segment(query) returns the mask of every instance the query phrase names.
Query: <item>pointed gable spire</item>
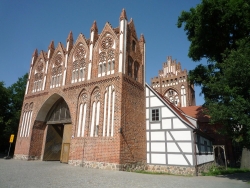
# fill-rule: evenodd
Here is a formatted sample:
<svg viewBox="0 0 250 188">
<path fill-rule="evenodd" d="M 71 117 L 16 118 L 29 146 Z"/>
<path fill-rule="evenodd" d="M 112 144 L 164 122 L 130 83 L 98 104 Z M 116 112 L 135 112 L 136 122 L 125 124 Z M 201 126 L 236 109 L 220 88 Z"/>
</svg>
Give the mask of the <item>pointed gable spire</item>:
<svg viewBox="0 0 250 188">
<path fill-rule="evenodd" d="M 71 30 L 68 36 L 67 41 L 68 42 L 69 41 L 73 41 L 73 34 Z"/>
<path fill-rule="evenodd" d="M 52 40 L 48 48 L 48 50 L 52 50 L 55 49 L 54 46 L 54 41 Z"/>
<path fill-rule="evenodd" d="M 94 31 L 94 32 L 98 32 L 98 30 L 97 26 L 96 21 L 94 21 L 92 27 L 91 28 L 91 32 Z"/>
<path fill-rule="evenodd" d="M 37 57 L 38 55 L 38 50 L 36 48 L 33 53 L 32 57 Z"/>
<path fill-rule="evenodd" d="M 124 10 L 123 8 L 120 16 L 120 21 L 124 19 L 128 20 L 127 19 L 125 8 Z"/>
<path fill-rule="evenodd" d="M 140 38 L 140 42 L 146 43 L 144 42 L 146 42 L 143 34 L 141 34 Z"/>
<path fill-rule="evenodd" d="M 67 41 L 66 53 L 68 53 L 68 55 L 73 47 L 73 34 L 71 30 L 68 36 Z"/>
<path fill-rule="evenodd" d="M 54 45 L 54 41 L 52 40 L 48 48 L 48 58 L 50 59 L 51 58 L 53 54 L 55 49 Z"/>
</svg>

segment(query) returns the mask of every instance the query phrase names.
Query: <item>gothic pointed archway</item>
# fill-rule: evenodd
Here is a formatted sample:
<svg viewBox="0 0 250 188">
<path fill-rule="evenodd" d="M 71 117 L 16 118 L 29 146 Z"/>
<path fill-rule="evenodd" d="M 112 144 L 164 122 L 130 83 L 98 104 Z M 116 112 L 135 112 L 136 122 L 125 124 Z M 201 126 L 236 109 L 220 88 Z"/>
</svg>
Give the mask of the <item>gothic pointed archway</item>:
<svg viewBox="0 0 250 188">
<path fill-rule="evenodd" d="M 46 138 L 45 140 L 44 149 L 43 160 L 48 161 L 55 161 L 55 160 L 67 163 L 68 161 L 70 143 L 71 129 L 72 128 L 71 123 L 71 119 L 68 106 L 63 98 L 59 98 L 54 104 L 51 108 L 46 118 L 47 130 Z"/>
<path fill-rule="evenodd" d="M 41 159 L 45 161 L 59 161 L 67 163 L 68 161 L 71 133 L 72 126 L 71 123 L 71 118 L 69 108 L 65 100 L 61 96 L 57 94 L 53 94 L 50 98 L 47 99 L 40 109 L 37 115 L 36 120 L 33 127 L 30 149 L 30 155 L 36 154 Z"/>
</svg>

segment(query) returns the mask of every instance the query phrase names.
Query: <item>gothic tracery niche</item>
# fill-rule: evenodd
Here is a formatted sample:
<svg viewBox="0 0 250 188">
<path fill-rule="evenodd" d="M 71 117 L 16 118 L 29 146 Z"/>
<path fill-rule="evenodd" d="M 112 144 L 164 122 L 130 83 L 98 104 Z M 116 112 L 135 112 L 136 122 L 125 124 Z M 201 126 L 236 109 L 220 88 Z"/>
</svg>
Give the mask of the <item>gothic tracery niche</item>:
<svg viewBox="0 0 250 188">
<path fill-rule="evenodd" d="M 33 102 L 29 103 L 26 103 L 24 107 L 23 113 L 21 126 L 20 133 L 19 132 L 20 137 L 29 137 L 30 130 L 32 117 L 32 113 L 34 104 Z"/>
<path fill-rule="evenodd" d="M 165 95 L 169 100 L 169 101 L 175 105 L 176 106 L 178 106 L 179 102 L 179 98 L 178 94 L 175 90 L 171 89 L 169 89 L 165 94 Z"/>
<path fill-rule="evenodd" d="M 80 97 L 79 102 L 79 109 L 78 122 L 77 133 L 77 137 L 84 137 L 86 121 L 87 109 L 87 105 L 88 97 L 87 93 L 83 93 Z"/>
<path fill-rule="evenodd" d="M 106 90 L 104 94 L 104 98 L 103 115 L 104 113 L 103 122 L 103 136 L 107 136 L 107 137 L 111 136 L 111 138 L 114 134 L 114 123 L 115 115 L 114 117 L 115 109 L 115 87 L 112 85 L 106 87 Z"/>
<path fill-rule="evenodd" d="M 98 135 L 99 129 L 99 125 L 100 109 L 100 92 L 98 88 L 96 88 L 92 94 L 91 99 L 92 108 L 91 119 L 90 136 L 91 137 L 95 136 L 96 138 Z"/>
<path fill-rule="evenodd" d="M 52 68 L 52 72 L 51 70 L 52 74 L 50 75 L 52 75 L 51 79 L 50 88 L 60 87 L 62 83 L 62 79 L 63 65 L 63 60 L 61 55 L 60 52 L 59 52 L 54 59 L 54 62 Z"/>
<path fill-rule="evenodd" d="M 99 77 L 107 75 L 112 74 L 114 73 L 115 65 L 115 42 L 113 38 L 110 34 L 106 34 L 106 35 L 102 40 L 100 45 L 99 54 L 98 74 L 98 78 Z"/>
<path fill-rule="evenodd" d="M 35 92 L 43 90 L 43 79 L 44 73 L 43 75 L 44 71 L 44 63 L 43 59 L 40 59 L 37 64 L 35 68 L 34 79 L 33 88 L 32 92 Z"/>
<path fill-rule="evenodd" d="M 86 51 L 82 43 L 79 43 L 77 47 L 73 56 L 72 76 L 71 83 L 80 82 L 80 81 L 84 81 L 86 76 Z"/>
</svg>

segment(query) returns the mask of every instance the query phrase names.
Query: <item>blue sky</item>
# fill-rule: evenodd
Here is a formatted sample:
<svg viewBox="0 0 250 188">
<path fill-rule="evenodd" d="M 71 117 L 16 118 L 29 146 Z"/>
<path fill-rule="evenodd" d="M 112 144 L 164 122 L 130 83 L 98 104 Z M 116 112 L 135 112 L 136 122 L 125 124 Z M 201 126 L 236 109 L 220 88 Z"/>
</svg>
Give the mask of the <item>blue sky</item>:
<svg viewBox="0 0 250 188">
<path fill-rule="evenodd" d="M 182 27 L 180 30 L 176 25 L 178 17 L 184 9 L 187 11 L 201 2 L 201 0 L 128 0 L 123 1 L 117 0 L 62 0 L 58 1 L 54 0 L 27 0 L 23 1 L 17 0 L 1 0 L 0 5 L 0 81 L 4 81 L 6 87 L 14 83 L 28 71 L 30 66 L 32 54 L 36 48 L 40 51 L 42 50 L 47 51 L 51 41 L 54 40 L 56 46 L 60 41 L 65 47 L 67 36 L 71 30 L 75 41 L 79 34 L 83 33 L 86 38 L 90 38 L 90 29 L 95 19 L 100 33 L 107 21 L 115 28 L 119 26 L 119 17 L 123 7 L 126 11 L 128 20 L 133 19 L 134 21 L 138 38 L 143 32 L 146 42 L 146 80 L 150 85 L 150 79 L 158 75 L 158 71 L 162 69 L 162 65 L 166 60 L 167 56 L 171 56 L 182 64 L 182 69 L 192 70 L 200 62 L 193 62 L 188 56 L 188 49 L 190 44 Z M 202 96 L 199 96 L 200 88 L 196 87 L 196 104 L 201 105 L 204 101 Z"/>
</svg>

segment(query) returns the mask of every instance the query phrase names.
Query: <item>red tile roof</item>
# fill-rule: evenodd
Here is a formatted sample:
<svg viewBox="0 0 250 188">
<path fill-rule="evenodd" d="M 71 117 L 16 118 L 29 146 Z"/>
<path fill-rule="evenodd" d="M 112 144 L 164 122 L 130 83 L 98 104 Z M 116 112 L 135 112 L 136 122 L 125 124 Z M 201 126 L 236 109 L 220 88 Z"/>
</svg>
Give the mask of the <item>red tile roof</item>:
<svg viewBox="0 0 250 188">
<path fill-rule="evenodd" d="M 203 113 L 204 108 L 201 106 L 190 106 L 186 107 L 180 107 L 180 108 L 183 112 L 184 113 L 187 115 L 196 119 L 200 122 L 207 122 L 209 121 L 209 117 Z"/>
</svg>

